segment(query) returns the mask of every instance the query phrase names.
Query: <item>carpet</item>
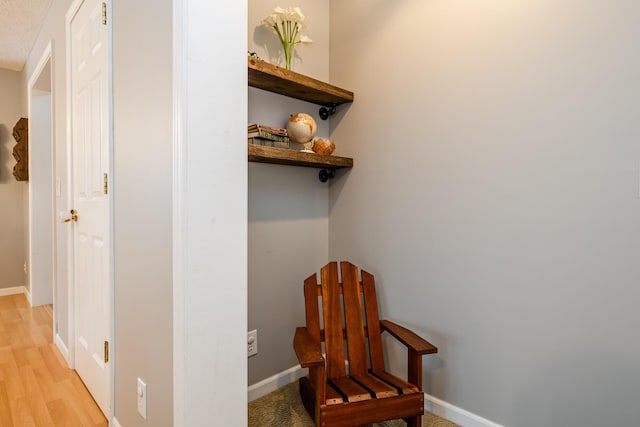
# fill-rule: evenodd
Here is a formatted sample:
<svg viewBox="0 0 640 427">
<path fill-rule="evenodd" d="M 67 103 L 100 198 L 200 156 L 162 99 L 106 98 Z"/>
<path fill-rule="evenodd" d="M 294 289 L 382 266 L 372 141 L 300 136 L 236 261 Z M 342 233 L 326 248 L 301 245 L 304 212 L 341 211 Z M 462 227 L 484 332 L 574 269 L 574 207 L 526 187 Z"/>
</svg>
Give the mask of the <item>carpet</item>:
<svg viewBox="0 0 640 427">
<path fill-rule="evenodd" d="M 307 414 L 299 395 L 298 382 L 295 382 L 268 394 L 249 403 L 248 408 L 248 427 L 314 427 L 313 419 Z M 430 413 L 426 412 L 423 418 L 423 427 L 455 427 L 458 425 Z M 394 420 L 372 425 L 379 427 L 401 427 L 406 426 L 406 422 L 399 420 Z"/>
</svg>

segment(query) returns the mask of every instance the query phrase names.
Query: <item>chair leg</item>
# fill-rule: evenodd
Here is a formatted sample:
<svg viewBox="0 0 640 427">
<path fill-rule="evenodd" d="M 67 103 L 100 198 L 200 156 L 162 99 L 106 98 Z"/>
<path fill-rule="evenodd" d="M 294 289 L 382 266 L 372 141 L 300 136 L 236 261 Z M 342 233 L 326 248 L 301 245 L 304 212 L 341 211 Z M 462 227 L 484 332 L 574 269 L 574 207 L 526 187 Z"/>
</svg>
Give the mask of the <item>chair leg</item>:
<svg viewBox="0 0 640 427">
<path fill-rule="evenodd" d="M 405 420 L 407 424 L 407 427 L 422 427 L 422 416 L 416 416 Z"/>
<path fill-rule="evenodd" d="M 309 415 L 316 421 L 317 421 L 316 417 L 315 390 L 311 383 L 308 377 L 302 377 L 299 381 L 299 390 L 302 402 Z"/>
</svg>

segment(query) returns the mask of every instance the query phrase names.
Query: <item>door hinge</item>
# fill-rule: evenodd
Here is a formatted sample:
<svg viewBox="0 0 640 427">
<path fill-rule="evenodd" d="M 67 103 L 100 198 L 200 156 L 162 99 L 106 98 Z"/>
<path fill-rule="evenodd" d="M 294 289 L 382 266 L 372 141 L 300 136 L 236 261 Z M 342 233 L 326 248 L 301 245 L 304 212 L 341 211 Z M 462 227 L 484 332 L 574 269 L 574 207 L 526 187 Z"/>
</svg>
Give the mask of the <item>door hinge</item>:
<svg viewBox="0 0 640 427">
<path fill-rule="evenodd" d="M 103 173 L 103 194 L 108 194 L 108 173 Z"/>
<path fill-rule="evenodd" d="M 104 363 L 108 363 L 109 361 L 109 343 L 108 341 L 104 341 Z"/>
<path fill-rule="evenodd" d="M 102 23 L 103 25 L 107 25 L 107 6 L 106 2 L 102 2 Z"/>
</svg>

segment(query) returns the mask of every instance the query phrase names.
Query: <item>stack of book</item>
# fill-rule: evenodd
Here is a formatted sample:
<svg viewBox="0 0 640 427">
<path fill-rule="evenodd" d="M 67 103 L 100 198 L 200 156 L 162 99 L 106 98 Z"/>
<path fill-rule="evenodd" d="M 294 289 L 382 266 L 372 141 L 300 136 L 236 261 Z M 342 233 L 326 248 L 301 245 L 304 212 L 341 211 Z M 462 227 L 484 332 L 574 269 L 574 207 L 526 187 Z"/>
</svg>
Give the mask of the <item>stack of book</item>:
<svg viewBox="0 0 640 427">
<path fill-rule="evenodd" d="M 286 129 L 272 127 L 260 124 L 252 124 L 248 126 L 248 143 L 258 145 L 281 148 L 289 148 L 289 140 Z"/>
</svg>

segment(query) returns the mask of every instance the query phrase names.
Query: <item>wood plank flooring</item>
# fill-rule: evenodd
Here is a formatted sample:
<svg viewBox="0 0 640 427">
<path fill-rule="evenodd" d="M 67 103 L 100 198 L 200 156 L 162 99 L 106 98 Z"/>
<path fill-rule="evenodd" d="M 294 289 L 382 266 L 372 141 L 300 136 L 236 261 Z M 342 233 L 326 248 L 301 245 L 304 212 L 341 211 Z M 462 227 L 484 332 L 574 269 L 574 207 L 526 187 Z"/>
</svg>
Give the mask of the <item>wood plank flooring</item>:
<svg viewBox="0 0 640 427">
<path fill-rule="evenodd" d="M 57 426 L 108 426 L 107 421 L 75 371 L 68 369 L 64 358 L 52 342 L 52 306 L 44 306 L 31 308 L 25 296 L 23 294 L 0 297 L 0 426 Z"/>
</svg>

